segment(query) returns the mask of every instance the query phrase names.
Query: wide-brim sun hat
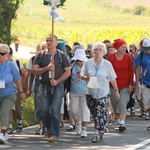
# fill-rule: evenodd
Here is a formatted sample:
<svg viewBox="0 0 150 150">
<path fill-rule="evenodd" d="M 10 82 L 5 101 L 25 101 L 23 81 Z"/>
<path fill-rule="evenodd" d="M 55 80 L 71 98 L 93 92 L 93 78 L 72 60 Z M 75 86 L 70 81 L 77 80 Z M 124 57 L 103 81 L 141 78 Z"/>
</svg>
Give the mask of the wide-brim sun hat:
<svg viewBox="0 0 150 150">
<path fill-rule="evenodd" d="M 142 49 L 144 51 L 150 50 L 150 38 L 146 38 L 143 40 Z"/>
<path fill-rule="evenodd" d="M 75 60 L 86 61 L 87 59 L 85 52 L 85 50 L 83 49 L 77 49 L 75 52 L 75 54 L 73 58 L 72 56 L 72 60 Z"/>
</svg>

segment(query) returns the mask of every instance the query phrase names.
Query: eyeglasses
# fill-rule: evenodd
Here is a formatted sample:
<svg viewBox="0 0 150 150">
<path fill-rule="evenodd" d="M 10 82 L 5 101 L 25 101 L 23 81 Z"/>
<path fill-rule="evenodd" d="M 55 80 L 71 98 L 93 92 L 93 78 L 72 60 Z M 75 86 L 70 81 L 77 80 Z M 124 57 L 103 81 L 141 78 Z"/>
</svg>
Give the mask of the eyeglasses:
<svg viewBox="0 0 150 150">
<path fill-rule="evenodd" d="M 102 49 L 98 48 L 97 48 L 93 50 L 98 51 L 99 50 L 100 51 L 104 51 Z"/>
<path fill-rule="evenodd" d="M 0 52 L 0 55 L 4 56 L 4 55 L 8 53 L 4 53 Z"/>
</svg>

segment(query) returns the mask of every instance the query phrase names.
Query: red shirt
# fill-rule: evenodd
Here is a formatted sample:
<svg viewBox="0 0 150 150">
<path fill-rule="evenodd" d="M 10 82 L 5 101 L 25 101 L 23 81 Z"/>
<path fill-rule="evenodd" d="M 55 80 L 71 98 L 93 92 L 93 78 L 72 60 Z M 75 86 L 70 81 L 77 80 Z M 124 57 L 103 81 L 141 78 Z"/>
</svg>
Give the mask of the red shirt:
<svg viewBox="0 0 150 150">
<path fill-rule="evenodd" d="M 115 53 L 110 55 L 109 55 L 107 59 L 111 62 L 117 75 L 117 80 L 116 78 L 117 84 L 119 89 L 122 89 L 128 87 L 130 85 L 134 86 L 133 85 L 133 78 L 134 74 L 133 67 L 133 61 L 132 57 L 128 54 L 125 53 L 123 59 L 121 60 L 117 60 Z M 111 85 L 110 85 L 111 87 L 113 86 Z"/>
</svg>

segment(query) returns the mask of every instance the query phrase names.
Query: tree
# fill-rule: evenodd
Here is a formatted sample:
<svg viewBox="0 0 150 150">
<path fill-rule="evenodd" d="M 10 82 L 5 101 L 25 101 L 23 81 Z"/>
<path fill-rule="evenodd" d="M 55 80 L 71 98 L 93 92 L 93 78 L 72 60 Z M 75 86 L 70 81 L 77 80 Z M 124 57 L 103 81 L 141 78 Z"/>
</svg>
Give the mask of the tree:
<svg viewBox="0 0 150 150">
<path fill-rule="evenodd" d="M 23 2 L 23 0 L 1 0 L 0 5 L 0 38 L 2 38 L 4 43 L 8 44 L 9 46 L 11 42 L 13 38 L 12 38 L 11 34 L 11 30 L 12 20 L 16 18 L 16 12 L 19 7 L 19 4 Z"/>
</svg>

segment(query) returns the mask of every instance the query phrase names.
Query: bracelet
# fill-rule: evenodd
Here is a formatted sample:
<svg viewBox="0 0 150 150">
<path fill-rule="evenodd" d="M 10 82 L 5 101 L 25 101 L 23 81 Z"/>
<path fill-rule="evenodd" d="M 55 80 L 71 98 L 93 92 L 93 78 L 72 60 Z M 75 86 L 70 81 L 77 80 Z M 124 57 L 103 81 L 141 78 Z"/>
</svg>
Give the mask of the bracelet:
<svg viewBox="0 0 150 150">
<path fill-rule="evenodd" d="M 18 92 L 20 93 L 24 93 L 24 91 L 20 91 L 22 92 Z"/>
<path fill-rule="evenodd" d="M 119 89 L 115 89 L 115 92 L 119 91 L 117 90 Z"/>
</svg>

